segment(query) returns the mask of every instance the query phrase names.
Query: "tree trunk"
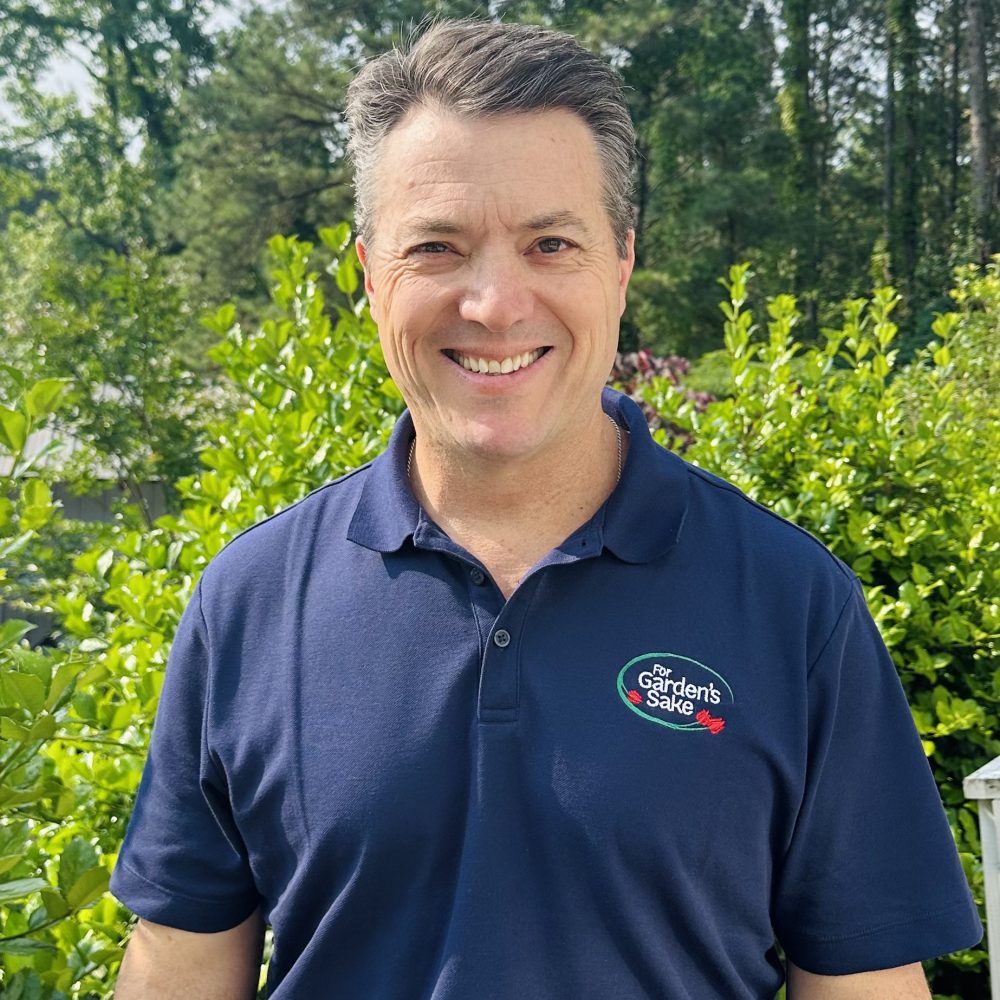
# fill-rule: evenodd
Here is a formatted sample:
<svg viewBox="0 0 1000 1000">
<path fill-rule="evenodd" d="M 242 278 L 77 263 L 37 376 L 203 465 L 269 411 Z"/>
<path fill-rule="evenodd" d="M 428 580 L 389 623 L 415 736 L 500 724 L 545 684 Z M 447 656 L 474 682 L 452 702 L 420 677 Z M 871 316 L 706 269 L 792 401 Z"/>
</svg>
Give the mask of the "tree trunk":
<svg viewBox="0 0 1000 1000">
<path fill-rule="evenodd" d="M 819 188 L 817 156 L 818 130 L 817 116 L 811 93 L 813 62 L 811 28 L 812 0 L 785 0 L 783 7 L 787 44 L 783 57 L 785 99 L 783 116 L 794 153 L 793 176 L 793 196 L 798 226 L 795 291 L 803 301 L 804 311 L 811 326 L 815 327 L 818 264 L 817 259 L 817 211 Z"/>
<path fill-rule="evenodd" d="M 894 242 L 896 127 L 895 56 L 894 33 L 887 17 L 886 28 L 886 81 L 884 123 L 883 239 L 886 253 L 886 264 L 883 270 L 882 280 L 887 284 L 892 281 L 891 249 Z"/>
<path fill-rule="evenodd" d="M 639 138 L 637 145 L 637 154 L 636 167 L 637 175 L 635 189 L 636 204 L 635 209 L 635 267 L 640 268 L 644 267 L 645 247 L 644 238 L 649 192 L 649 170 L 650 144 Z"/>
<path fill-rule="evenodd" d="M 950 60 L 948 96 L 948 207 L 949 224 L 953 229 L 958 205 L 958 193 L 960 170 L 959 162 L 962 109 L 960 92 L 962 28 L 962 0 L 952 0 L 949 14 L 951 33 L 949 49 Z"/>
<path fill-rule="evenodd" d="M 992 175 L 989 94 L 986 59 L 986 20 L 982 0 L 966 0 L 968 19 L 969 91 L 971 145 L 971 195 L 973 231 L 980 263 L 987 264 L 991 251 Z"/>
<path fill-rule="evenodd" d="M 889 30 L 894 36 L 892 41 L 893 61 L 899 75 L 900 85 L 894 96 L 896 114 L 893 158 L 895 183 L 889 252 L 894 281 L 907 300 L 911 302 L 918 258 L 921 216 L 920 195 L 919 104 L 920 99 L 919 62 L 920 35 L 916 19 L 916 0 L 889 0 Z"/>
</svg>

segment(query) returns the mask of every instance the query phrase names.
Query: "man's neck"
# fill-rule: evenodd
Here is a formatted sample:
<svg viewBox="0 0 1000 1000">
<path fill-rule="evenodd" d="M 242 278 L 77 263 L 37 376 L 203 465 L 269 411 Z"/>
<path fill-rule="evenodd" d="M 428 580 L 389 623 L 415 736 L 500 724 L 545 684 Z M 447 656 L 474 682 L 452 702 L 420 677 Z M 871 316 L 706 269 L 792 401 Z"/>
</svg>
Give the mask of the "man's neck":
<svg viewBox="0 0 1000 1000">
<path fill-rule="evenodd" d="M 602 413 L 575 438 L 571 448 L 552 449 L 513 461 L 466 455 L 457 456 L 417 436 L 411 467 L 411 480 L 416 497 L 432 519 L 453 540 L 475 556 L 485 565 L 507 598 L 527 572 L 538 561 L 593 516 L 614 489 L 619 475 L 619 440 L 623 459 L 627 435 Z"/>
</svg>

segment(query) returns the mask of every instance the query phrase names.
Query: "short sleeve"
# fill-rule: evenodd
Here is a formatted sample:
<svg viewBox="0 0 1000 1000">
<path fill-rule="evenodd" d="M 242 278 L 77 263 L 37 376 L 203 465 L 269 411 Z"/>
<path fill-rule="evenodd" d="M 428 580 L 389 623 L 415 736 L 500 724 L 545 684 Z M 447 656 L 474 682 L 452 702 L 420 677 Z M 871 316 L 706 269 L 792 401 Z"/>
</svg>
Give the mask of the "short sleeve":
<svg viewBox="0 0 1000 1000">
<path fill-rule="evenodd" d="M 773 914 L 776 934 L 791 962 L 818 975 L 838 975 L 896 967 L 972 946 L 981 939 L 982 930 L 935 784 L 894 666 L 866 606 L 860 587 L 856 583 L 833 632 L 810 671 L 808 761 L 805 788 L 791 843 L 779 872 Z"/>
<path fill-rule="evenodd" d="M 194 932 L 217 932 L 236 926 L 252 913 L 259 901 L 247 858 L 247 852 L 232 815 L 226 781 L 207 749 L 205 724 L 212 666 L 211 650 L 201 606 L 200 583 L 183 615 L 171 649 L 149 749 L 132 817 L 111 880 L 111 892 L 141 918 Z"/>
</svg>

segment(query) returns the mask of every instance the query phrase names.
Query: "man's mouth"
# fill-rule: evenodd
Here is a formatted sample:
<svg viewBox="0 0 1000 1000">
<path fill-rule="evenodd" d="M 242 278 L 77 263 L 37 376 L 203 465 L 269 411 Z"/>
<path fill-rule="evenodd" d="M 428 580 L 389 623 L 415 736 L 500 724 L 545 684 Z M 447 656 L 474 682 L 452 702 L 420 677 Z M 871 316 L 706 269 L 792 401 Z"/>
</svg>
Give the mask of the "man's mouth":
<svg viewBox="0 0 1000 1000">
<path fill-rule="evenodd" d="M 530 366 L 549 350 L 549 347 L 542 347 L 534 350 L 512 355 L 499 359 L 488 359 L 464 354 L 455 350 L 447 349 L 443 352 L 453 361 L 470 372 L 493 375 L 508 374 Z"/>
</svg>

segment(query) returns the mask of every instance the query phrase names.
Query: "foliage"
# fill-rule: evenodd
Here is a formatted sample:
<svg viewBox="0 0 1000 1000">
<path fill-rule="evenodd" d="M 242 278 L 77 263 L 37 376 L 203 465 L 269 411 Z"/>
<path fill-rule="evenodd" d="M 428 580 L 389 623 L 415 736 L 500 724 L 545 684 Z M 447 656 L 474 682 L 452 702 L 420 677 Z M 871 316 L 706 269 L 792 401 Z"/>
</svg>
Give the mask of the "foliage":
<svg viewBox="0 0 1000 1000">
<path fill-rule="evenodd" d="M 791 232 L 787 209 L 779 202 L 777 178 L 788 170 L 789 149 L 781 130 L 771 67 L 775 60 L 773 27 L 763 5 L 753 0 L 726 0 L 722 3 L 693 0 L 670 4 L 643 0 L 627 4 L 587 3 L 543 5 L 554 21 L 615 62 L 622 74 L 637 133 L 639 159 L 635 183 L 637 267 L 623 330 L 627 348 L 644 346 L 661 353 L 693 357 L 718 344 L 718 327 L 706 292 L 731 261 L 750 255 L 759 260 L 774 241 L 783 243 Z M 773 267 L 772 284 L 780 283 L 779 268 Z"/>
<path fill-rule="evenodd" d="M 204 420 L 212 408 L 211 397 L 201 380 L 183 366 L 173 349 L 194 321 L 156 256 L 137 251 L 127 255 L 106 251 L 72 267 L 53 253 L 47 265 L 31 275 L 30 287 L 21 292 L 19 308 L 7 310 L 8 329 L 15 334 L 24 352 L 20 366 L 22 377 L 73 378 L 74 389 L 55 421 L 76 445 L 72 463 L 63 468 L 63 477 L 83 490 L 94 485 L 93 477 L 99 473 L 126 488 L 131 499 L 151 522 L 140 487 L 153 480 L 171 487 L 176 480 L 196 468 L 196 449 Z M 11 285 L 0 296 L 0 304 L 17 293 Z"/>
<path fill-rule="evenodd" d="M 725 339 L 732 379 L 731 395 L 700 410 L 668 380 L 653 380 L 645 396 L 664 419 L 689 431 L 694 440 L 685 457 L 735 483 L 760 502 L 815 534 L 859 575 L 876 620 L 898 668 L 946 807 L 965 868 L 980 903 L 983 891 L 976 812 L 962 795 L 962 777 L 1000 753 L 1000 500 L 995 480 L 1000 460 L 1000 426 L 996 391 L 983 393 L 978 374 L 985 365 L 996 385 L 1000 276 L 997 265 L 983 278 L 963 272 L 955 295 L 964 312 L 941 314 L 934 323 L 935 340 L 909 367 L 896 368 L 896 327 L 891 317 L 899 301 L 892 288 L 877 289 L 870 299 L 845 301 L 841 325 L 824 331 L 824 344 L 805 348 L 792 335 L 802 317 L 792 296 L 778 296 L 769 302 L 765 337 L 759 337 L 751 313 L 745 309 L 749 272 L 745 265 L 732 268 L 727 283 Z M 985 951 L 977 949 L 934 963 L 936 989 L 968 998 L 983 996 Z"/>
<path fill-rule="evenodd" d="M 631 397 L 642 409 L 651 430 L 663 432 L 660 440 L 673 450 L 683 453 L 695 440 L 689 429 L 667 420 L 651 406 L 646 398 L 650 386 L 661 385 L 665 382 L 673 386 L 676 391 L 684 396 L 692 409 L 701 413 L 713 399 L 711 393 L 698 390 L 691 385 L 689 379 L 690 365 L 685 359 L 677 356 L 659 357 L 644 348 L 634 352 L 618 353 L 611 375 L 611 380 L 618 389 Z"/>
<path fill-rule="evenodd" d="M 60 997 L 91 988 L 106 990 L 107 962 L 117 954 L 120 929 L 107 922 L 117 908 L 112 900 L 99 902 L 110 876 L 92 802 L 93 788 L 87 777 L 88 738 L 77 730 L 70 708 L 77 688 L 84 689 L 93 678 L 83 654 L 28 649 L 22 640 L 35 626 L 13 618 L 0 625 L 0 882 L 0 958 L 5 974 L 2 998 Z M 36 382 L 13 406 L 0 406 L 0 564 L 0 582 L 6 569 L 39 533 L 51 529 L 59 514 L 47 484 L 37 476 L 24 450 L 31 432 L 42 427 L 65 393 L 66 384 L 56 379 Z"/>
<path fill-rule="evenodd" d="M 273 232 L 314 240 L 325 220 L 344 218 L 350 211 L 349 175 L 345 161 L 342 110 L 349 72 L 336 39 L 305 28 L 288 10 L 255 10 L 239 25 L 219 40 L 220 63 L 215 71 L 182 97 L 187 126 L 177 152 L 179 180 L 168 200 L 170 211 L 161 220 L 163 236 L 181 246 L 178 267 L 195 303 L 215 304 L 227 298 L 259 299 L 269 286 L 261 250 Z M 339 21 L 331 21 L 325 35 L 337 33 Z"/>
</svg>

